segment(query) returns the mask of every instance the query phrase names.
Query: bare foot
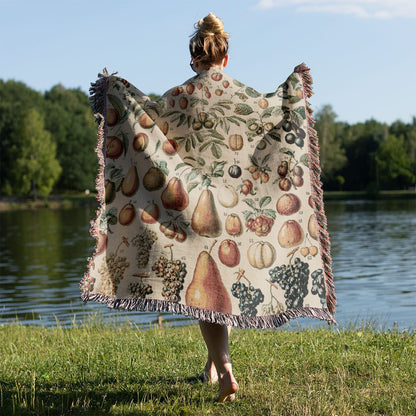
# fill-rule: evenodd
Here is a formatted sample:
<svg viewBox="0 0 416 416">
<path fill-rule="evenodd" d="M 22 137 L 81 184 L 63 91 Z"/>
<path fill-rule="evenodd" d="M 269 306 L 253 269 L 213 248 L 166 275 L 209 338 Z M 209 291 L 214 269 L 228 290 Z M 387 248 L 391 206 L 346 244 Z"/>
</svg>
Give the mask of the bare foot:
<svg viewBox="0 0 416 416">
<path fill-rule="evenodd" d="M 203 371 L 199 376 L 200 380 L 209 384 L 214 384 L 218 382 L 218 375 L 214 364 L 211 359 L 210 361 L 208 358 L 208 360 Z"/>
<path fill-rule="evenodd" d="M 233 401 L 235 398 L 235 393 L 238 391 L 239 387 L 234 377 L 231 373 L 225 373 L 219 380 L 219 384 L 220 388 L 218 397 L 215 400 L 216 402 L 221 403 L 229 401 Z"/>
</svg>

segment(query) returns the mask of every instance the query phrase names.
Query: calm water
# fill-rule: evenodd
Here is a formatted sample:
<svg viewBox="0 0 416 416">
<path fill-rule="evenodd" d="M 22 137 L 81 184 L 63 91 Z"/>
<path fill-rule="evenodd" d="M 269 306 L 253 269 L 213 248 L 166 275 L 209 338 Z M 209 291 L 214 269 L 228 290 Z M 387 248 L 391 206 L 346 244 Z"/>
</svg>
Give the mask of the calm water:
<svg viewBox="0 0 416 416">
<path fill-rule="evenodd" d="M 56 319 L 64 326 L 70 325 L 72 321 L 83 321 L 92 313 L 99 313 L 106 319 L 119 319 L 123 322 L 130 320 L 144 327 L 157 320 L 157 313 L 133 313 L 109 310 L 103 305 L 89 303 L 85 305 L 80 301 L 78 284 L 86 268 L 86 259 L 91 253 L 93 242 L 88 233 L 90 220 L 94 214 L 94 209 L 80 208 L 73 210 L 47 210 L 0 213 L 0 323 L 15 322 L 17 318 L 26 322 L 48 326 L 56 325 Z M 385 200 L 381 201 L 332 201 L 325 203 L 332 242 L 332 253 L 338 304 L 336 317 L 341 326 L 368 320 L 386 329 L 396 325 L 400 328 L 416 328 L 416 200 Z M 192 321 L 181 316 L 167 314 L 163 317 L 173 325 L 187 324 Z M 317 320 L 299 319 L 291 325 L 316 325 Z"/>
</svg>

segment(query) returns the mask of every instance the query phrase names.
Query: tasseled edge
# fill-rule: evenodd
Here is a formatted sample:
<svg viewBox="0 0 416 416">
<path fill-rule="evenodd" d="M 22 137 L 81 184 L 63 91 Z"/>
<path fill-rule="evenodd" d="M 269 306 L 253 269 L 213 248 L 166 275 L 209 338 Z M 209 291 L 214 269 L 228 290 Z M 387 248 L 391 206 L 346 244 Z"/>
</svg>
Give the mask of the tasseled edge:
<svg viewBox="0 0 416 416">
<path fill-rule="evenodd" d="M 292 319 L 301 317 L 318 319 L 328 321 L 328 323 L 336 325 L 336 321 L 330 312 L 320 308 L 303 307 L 291 309 L 275 315 L 250 317 L 246 316 L 228 314 L 197 308 L 190 306 L 161 300 L 149 299 L 114 299 L 102 294 L 93 294 L 84 292 L 81 297 L 84 302 L 93 301 L 106 304 L 110 309 L 121 309 L 129 311 L 140 311 L 167 312 L 189 316 L 196 319 L 219 324 L 243 328 L 264 329 L 271 329 L 280 327 Z"/>
<path fill-rule="evenodd" d="M 97 198 L 99 205 L 96 211 L 95 219 L 90 222 L 90 234 L 96 241 L 94 253 L 88 260 L 88 266 L 87 271 L 80 283 L 80 287 L 83 292 L 84 288 L 84 284 L 88 279 L 90 271 L 94 264 L 94 257 L 97 250 L 99 231 L 99 223 L 102 211 L 105 206 L 105 157 L 106 135 L 105 115 L 107 111 L 106 106 L 106 97 L 109 74 L 105 67 L 102 74 L 98 74 L 98 78 L 95 83 L 91 83 L 90 92 L 90 105 L 96 121 L 98 125 L 97 141 L 95 150 L 98 160 L 98 172 L 95 182 L 95 186 L 97 193 Z"/>
<path fill-rule="evenodd" d="M 327 229 L 327 221 L 324 209 L 322 183 L 320 179 L 321 174 L 321 170 L 319 162 L 319 142 L 316 130 L 313 127 L 315 123 L 313 116 L 313 111 L 308 101 L 305 96 L 305 101 L 307 121 L 307 127 L 309 139 L 309 161 L 311 169 L 312 193 L 315 209 L 315 213 L 319 229 L 319 241 L 322 253 L 326 290 L 326 301 L 328 309 L 331 313 L 335 313 L 336 297 L 333 279 L 332 264 L 332 259 L 330 253 L 330 244 L 329 235 Z M 300 75 L 302 80 L 304 91 L 309 99 L 313 93 L 312 88 L 313 83 L 309 68 L 303 63 L 295 67 L 294 71 Z"/>
</svg>

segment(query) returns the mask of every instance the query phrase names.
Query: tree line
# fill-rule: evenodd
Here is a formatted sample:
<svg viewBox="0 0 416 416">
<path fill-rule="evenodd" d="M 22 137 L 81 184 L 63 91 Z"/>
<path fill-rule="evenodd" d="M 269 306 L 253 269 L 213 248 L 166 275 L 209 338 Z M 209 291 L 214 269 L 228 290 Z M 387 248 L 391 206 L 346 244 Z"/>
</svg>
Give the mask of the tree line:
<svg viewBox="0 0 416 416">
<path fill-rule="evenodd" d="M 23 195 L 42 196 L 67 191 L 82 191 L 93 188 L 97 169 L 97 159 L 94 151 L 96 143 L 97 131 L 87 95 L 79 89 L 70 89 L 57 85 L 43 93 L 37 92 L 21 82 L 0 80 L 0 195 Z M 410 124 L 398 120 L 390 125 L 372 119 L 362 123 L 350 124 L 337 120 L 337 115 L 329 104 L 315 113 L 315 125 L 320 141 L 320 153 L 324 190 L 375 191 L 382 189 L 405 189 L 414 184 L 416 176 L 416 116 Z"/>
</svg>

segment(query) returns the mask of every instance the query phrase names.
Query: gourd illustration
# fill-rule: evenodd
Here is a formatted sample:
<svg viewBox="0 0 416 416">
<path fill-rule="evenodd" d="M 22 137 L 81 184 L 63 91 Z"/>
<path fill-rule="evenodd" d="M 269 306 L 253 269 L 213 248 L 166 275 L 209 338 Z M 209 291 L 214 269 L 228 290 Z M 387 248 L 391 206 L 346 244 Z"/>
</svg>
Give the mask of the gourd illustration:
<svg viewBox="0 0 416 416">
<path fill-rule="evenodd" d="M 208 251 L 203 251 L 199 254 L 194 271 L 193 278 L 187 289 L 185 299 L 187 305 L 203 309 L 211 310 L 223 313 L 231 313 L 231 301 L 222 281 L 217 265 L 211 255 L 211 251 L 217 240 L 215 240 Z"/>
<path fill-rule="evenodd" d="M 258 269 L 261 269 L 269 267 L 274 263 L 276 256 L 276 252 L 273 246 L 269 242 L 265 241 L 259 241 L 250 245 L 250 246 L 247 252 L 247 257 L 250 265 Z"/>
<path fill-rule="evenodd" d="M 229 136 L 229 146 L 231 150 L 236 151 L 241 150 L 243 146 L 243 140 L 242 136 L 237 134 L 234 134 Z"/>
<path fill-rule="evenodd" d="M 202 191 L 192 216 L 191 225 L 192 229 L 199 235 L 209 237 L 216 237 L 220 235 L 222 231 L 222 225 L 215 205 L 213 193 L 207 188 Z"/>
<path fill-rule="evenodd" d="M 172 177 L 169 181 L 167 186 L 161 195 L 161 199 L 164 207 L 167 209 L 172 209 L 180 211 L 185 209 L 188 205 L 189 201 L 189 197 L 184 188 L 182 181 L 176 177 Z"/>
<path fill-rule="evenodd" d="M 122 183 L 121 190 L 124 195 L 130 197 L 134 195 L 137 191 L 139 188 L 139 179 L 137 169 L 135 166 L 131 166 L 128 172 L 124 178 Z"/>
</svg>

